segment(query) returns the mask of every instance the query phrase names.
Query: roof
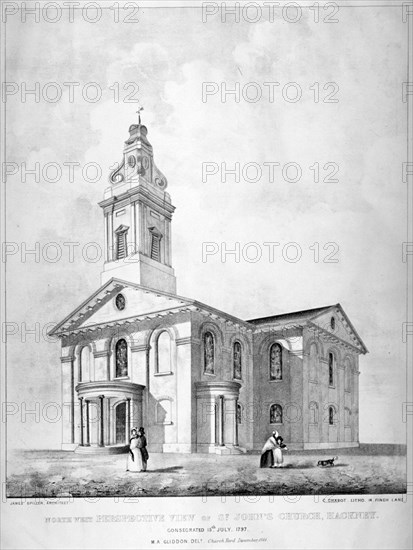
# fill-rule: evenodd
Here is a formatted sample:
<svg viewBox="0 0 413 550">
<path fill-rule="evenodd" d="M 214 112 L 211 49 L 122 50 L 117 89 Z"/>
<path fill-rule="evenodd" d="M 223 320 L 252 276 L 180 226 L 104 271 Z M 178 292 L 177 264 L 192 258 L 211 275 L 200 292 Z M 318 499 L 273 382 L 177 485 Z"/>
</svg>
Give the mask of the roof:
<svg viewBox="0 0 413 550">
<path fill-rule="evenodd" d="M 271 322 L 276 322 L 280 321 L 284 322 L 293 321 L 299 322 L 302 321 L 306 321 L 334 307 L 340 306 L 338 303 L 333 305 L 325 306 L 321 307 L 298 311 L 289 313 L 285 313 L 271 316 L 253 319 L 249 319 L 247 322 L 254 324 L 259 324 Z"/>
<path fill-rule="evenodd" d="M 313 320 L 329 310 L 338 309 L 345 320 L 349 328 L 350 328 L 364 353 L 369 352 L 363 341 L 357 332 L 354 326 L 343 309 L 340 303 L 336 304 L 288 313 L 248 320 L 247 322 L 253 325 L 258 326 L 267 324 L 284 326 L 288 324 L 293 325 L 311 325 Z"/>
<path fill-rule="evenodd" d="M 169 312 L 184 311 L 204 311 L 209 315 L 223 318 L 228 322 L 236 325 L 243 329 L 254 331 L 254 327 L 258 328 L 264 325 L 268 325 L 279 328 L 287 325 L 304 326 L 315 326 L 313 322 L 322 314 L 332 309 L 339 310 L 353 334 L 353 338 L 358 341 L 363 353 L 367 353 L 368 350 L 340 304 L 336 304 L 288 313 L 253 319 L 246 321 L 198 301 L 163 291 L 151 289 L 142 285 L 115 278 L 112 278 L 103 285 L 52 329 L 48 335 L 60 335 L 82 330 L 90 330 L 102 324 L 81 326 L 96 310 L 112 298 L 117 292 L 126 287 L 131 287 L 143 292 L 165 297 L 178 303 L 157 311 L 138 313 L 122 319 L 114 320 L 105 324 L 117 324 L 121 322 L 130 322 L 145 318 L 165 315 Z"/>
</svg>

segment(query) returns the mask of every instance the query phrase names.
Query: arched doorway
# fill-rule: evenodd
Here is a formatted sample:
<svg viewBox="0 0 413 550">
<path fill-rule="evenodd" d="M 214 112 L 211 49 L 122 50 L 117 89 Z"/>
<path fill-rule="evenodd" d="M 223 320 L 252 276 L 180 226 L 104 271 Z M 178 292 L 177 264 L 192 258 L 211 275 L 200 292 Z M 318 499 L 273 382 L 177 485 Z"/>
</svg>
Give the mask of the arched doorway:
<svg viewBox="0 0 413 550">
<path fill-rule="evenodd" d="M 115 420 L 116 424 L 115 429 L 115 444 L 123 444 L 127 441 L 126 428 L 126 402 L 122 402 L 116 406 L 115 413 Z"/>
</svg>

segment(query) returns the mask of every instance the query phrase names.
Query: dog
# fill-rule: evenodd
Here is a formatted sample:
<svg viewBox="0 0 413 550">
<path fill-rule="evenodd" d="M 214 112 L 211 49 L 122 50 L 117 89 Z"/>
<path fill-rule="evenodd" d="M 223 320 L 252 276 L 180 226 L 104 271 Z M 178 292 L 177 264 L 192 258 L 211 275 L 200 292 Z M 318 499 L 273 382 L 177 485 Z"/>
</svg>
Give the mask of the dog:
<svg viewBox="0 0 413 550">
<path fill-rule="evenodd" d="M 320 460 L 318 461 L 317 466 L 321 467 L 325 467 L 334 466 L 334 461 L 339 459 L 338 458 L 337 456 L 334 457 L 330 459 L 322 460 Z"/>
</svg>

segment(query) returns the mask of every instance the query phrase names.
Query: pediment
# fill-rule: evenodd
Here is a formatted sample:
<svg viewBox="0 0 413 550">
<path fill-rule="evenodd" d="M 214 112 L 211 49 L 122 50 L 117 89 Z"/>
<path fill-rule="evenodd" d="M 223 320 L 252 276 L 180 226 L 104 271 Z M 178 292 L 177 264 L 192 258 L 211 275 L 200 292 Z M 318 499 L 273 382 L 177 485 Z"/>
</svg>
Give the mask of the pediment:
<svg viewBox="0 0 413 550">
<path fill-rule="evenodd" d="M 168 310 L 178 310 L 193 303 L 189 300 L 175 295 L 153 290 L 143 286 L 116 279 L 111 279 L 86 300 L 51 331 L 50 334 L 61 334 L 88 327 L 110 323 L 120 322 L 127 319 L 131 320 L 146 315 L 160 314 Z"/>
<path fill-rule="evenodd" d="M 122 233 L 128 230 L 130 228 L 127 226 L 122 224 L 122 225 L 119 226 L 115 231 L 116 234 L 121 233 Z"/>
<path fill-rule="evenodd" d="M 337 304 L 316 315 L 309 320 L 311 325 L 318 328 L 323 332 L 327 334 L 330 333 L 331 335 L 359 350 L 360 353 L 367 353 L 368 350 L 359 336 L 340 304 Z"/>
</svg>

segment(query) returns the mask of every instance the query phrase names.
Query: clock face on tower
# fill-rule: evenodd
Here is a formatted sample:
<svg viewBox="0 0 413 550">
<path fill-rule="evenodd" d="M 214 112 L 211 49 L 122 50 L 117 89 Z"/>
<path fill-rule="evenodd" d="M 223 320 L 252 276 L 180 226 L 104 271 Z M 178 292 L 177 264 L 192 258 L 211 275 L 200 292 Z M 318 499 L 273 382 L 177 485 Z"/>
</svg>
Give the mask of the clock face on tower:
<svg viewBox="0 0 413 550">
<path fill-rule="evenodd" d="M 122 294 L 118 294 L 115 299 L 115 304 L 117 309 L 121 311 L 121 310 L 125 309 L 125 307 L 126 303 L 125 298 Z"/>
<path fill-rule="evenodd" d="M 141 155 L 143 156 L 138 156 L 138 168 L 137 170 L 139 175 L 145 175 L 146 171 L 149 167 L 149 159 L 147 156 Z"/>
</svg>

